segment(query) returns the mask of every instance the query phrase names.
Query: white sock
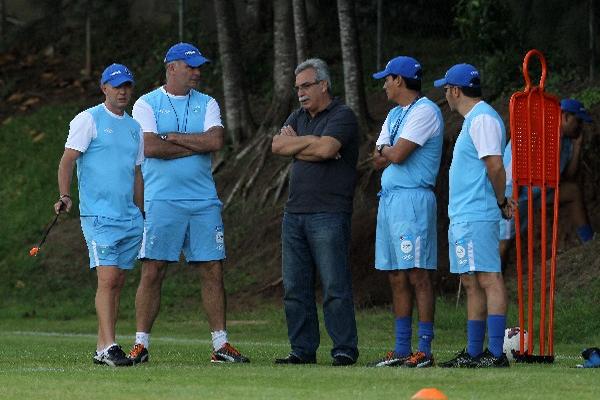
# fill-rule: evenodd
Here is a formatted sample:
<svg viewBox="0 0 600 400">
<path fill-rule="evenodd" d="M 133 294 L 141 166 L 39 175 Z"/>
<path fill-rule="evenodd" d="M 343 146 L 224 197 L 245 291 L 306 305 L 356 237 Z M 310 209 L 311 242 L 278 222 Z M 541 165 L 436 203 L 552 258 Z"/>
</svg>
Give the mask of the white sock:
<svg viewBox="0 0 600 400">
<path fill-rule="evenodd" d="M 147 350 L 149 347 L 150 333 L 142 332 L 136 332 L 135 343 L 136 344 L 142 344 Z"/>
<path fill-rule="evenodd" d="M 112 343 L 103 349 L 97 350 L 97 354 L 99 355 L 102 354 L 106 354 L 108 350 L 109 349 L 114 346 L 117 346 L 117 343 Z"/>
<path fill-rule="evenodd" d="M 223 347 L 228 340 L 227 339 L 227 332 L 224 330 L 218 330 L 220 331 L 215 331 L 211 332 L 213 347 L 214 350 L 217 350 Z"/>
</svg>

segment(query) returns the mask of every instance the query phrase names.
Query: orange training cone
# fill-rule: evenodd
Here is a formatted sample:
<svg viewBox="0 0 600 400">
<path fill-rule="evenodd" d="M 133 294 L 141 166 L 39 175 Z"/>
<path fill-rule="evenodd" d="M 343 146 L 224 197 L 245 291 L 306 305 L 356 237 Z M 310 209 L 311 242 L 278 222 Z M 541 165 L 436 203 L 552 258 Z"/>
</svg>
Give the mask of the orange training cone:
<svg viewBox="0 0 600 400">
<path fill-rule="evenodd" d="M 442 392 L 435 388 L 424 388 L 420 390 L 415 394 L 411 398 L 411 400 L 448 400 L 448 397 Z"/>
</svg>

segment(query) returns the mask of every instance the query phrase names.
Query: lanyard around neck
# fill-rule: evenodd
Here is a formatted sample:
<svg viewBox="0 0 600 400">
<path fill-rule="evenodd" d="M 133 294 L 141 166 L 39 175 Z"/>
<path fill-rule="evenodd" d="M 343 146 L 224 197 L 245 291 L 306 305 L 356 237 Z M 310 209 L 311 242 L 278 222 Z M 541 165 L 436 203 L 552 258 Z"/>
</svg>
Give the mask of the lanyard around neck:
<svg viewBox="0 0 600 400">
<path fill-rule="evenodd" d="M 413 106 L 420 98 L 418 95 L 408 107 L 406 110 L 396 122 L 393 128 L 392 127 L 392 132 L 390 136 L 390 145 L 394 146 L 394 141 L 397 134 L 400 126 L 403 121 L 408 114 L 410 110 Z"/>
</svg>

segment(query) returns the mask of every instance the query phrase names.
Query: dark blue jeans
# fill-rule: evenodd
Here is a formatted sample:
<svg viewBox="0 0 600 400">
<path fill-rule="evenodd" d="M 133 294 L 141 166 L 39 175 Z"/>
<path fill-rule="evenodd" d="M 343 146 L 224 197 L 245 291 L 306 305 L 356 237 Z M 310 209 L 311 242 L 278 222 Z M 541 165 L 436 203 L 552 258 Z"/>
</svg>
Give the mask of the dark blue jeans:
<svg viewBox="0 0 600 400">
<path fill-rule="evenodd" d="M 320 343 L 319 326 L 315 298 L 315 286 L 317 269 L 321 278 L 325 326 L 333 342 L 332 357 L 342 353 L 356 360 L 358 356 L 358 342 L 351 283 L 351 274 L 348 259 L 351 225 L 351 215 L 346 213 L 284 213 L 282 225 L 282 270 L 284 290 L 284 303 L 290 343 L 293 354 L 305 360 L 313 360 Z"/>
</svg>

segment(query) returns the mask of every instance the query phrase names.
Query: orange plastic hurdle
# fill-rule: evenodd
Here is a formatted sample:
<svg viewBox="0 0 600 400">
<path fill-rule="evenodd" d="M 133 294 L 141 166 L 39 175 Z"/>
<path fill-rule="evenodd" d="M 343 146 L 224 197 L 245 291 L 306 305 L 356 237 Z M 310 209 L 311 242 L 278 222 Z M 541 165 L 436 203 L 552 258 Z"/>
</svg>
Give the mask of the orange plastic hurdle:
<svg viewBox="0 0 600 400">
<path fill-rule="evenodd" d="M 554 301 L 557 239 L 558 233 L 559 184 L 560 174 L 559 168 L 561 111 L 558 97 L 545 93 L 544 88 L 547 73 L 546 60 L 541 52 L 534 49 L 527 53 L 523 62 L 523 73 L 525 81 L 525 89 L 512 95 L 509 108 L 512 151 L 513 197 L 517 202 L 521 188 L 527 188 L 528 199 L 527 206 L 528 224 L 527 245 L 527 314 L 528 350 L 524 350 L 524 333 L 525 327 L 522 252 L 521 229 L 519 212 L 515 216 L 517 272 L 520 336 L 520 353 L 514 356 L 517 362 L 553 362 Z M 539 307 L 539 355 L 533 355 L 534 333 L 534 305 L 535 301 L 534 284 L 534 186 L 541 189 L 541 241 Z M 547 287 L 547 206 L 547 188 L 554 188 L 553 218 L 550 275 L 550 288 Z M 539 86 L 532 86 L 528 70 L 530 59 L 536 55 L 541 64 L 542 70 Z M 547 304 L 547 292 L 549 292 L 549 304 Z"/>
</svg>

